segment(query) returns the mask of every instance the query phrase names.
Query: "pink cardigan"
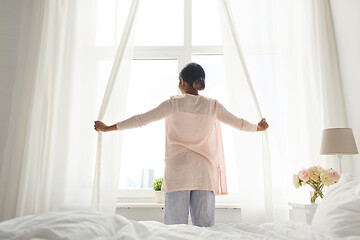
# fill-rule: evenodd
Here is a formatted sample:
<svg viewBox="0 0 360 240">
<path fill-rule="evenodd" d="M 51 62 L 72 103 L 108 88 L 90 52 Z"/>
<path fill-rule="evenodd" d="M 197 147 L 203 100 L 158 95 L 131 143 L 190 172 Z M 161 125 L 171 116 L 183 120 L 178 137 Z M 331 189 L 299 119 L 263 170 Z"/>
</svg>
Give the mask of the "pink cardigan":
<svg viewBox="0 0 360 240">
<path fill-rule="evenodd" d="M 168 192 L 186 190 L 207 190 L 212 191 L 217 195 L 225 195 L 228 193 L 227 188 L 225 167 L 222 138 L 220 122 L 230 125 L 240 130 L 247 131 L 256 131 L 257 126 L 235 116 L 226 110 L 217 100 L 198 95 L 184 94 L 185 95 L 174 96 L 160 104 L 159 106 L 143 114 L 137 115 L 116 124 L 118 130 L 128 129 L 143 126 L 151 122 L 165 118 L 166 137 L 165 156 L 165 170 L 162 190 Z"/>
</svg>

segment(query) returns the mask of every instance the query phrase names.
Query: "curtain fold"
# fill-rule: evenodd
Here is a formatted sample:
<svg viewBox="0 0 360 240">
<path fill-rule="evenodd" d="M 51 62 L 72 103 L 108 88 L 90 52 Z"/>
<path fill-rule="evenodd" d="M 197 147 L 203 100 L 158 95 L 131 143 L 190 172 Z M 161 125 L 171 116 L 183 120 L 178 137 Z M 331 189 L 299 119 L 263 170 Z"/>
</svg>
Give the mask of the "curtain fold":
<svg viewBox="0 0 360 240">
<path fill-rule="evenodd" d="M 24 152 L 23 148 L 26 142 L 27 132 L 27 123 L 30 118 L 29 116 L 30 101 L 35 83 L 33 77 L 36 73 L 38 55 L 38 51 L 40 47 L 41 26 L 43 21 L 44 13 L 40 3 L 27 2 L 22 9 L 21 30 L 19 34 L 20 41 L 18 50 L 16 78 L 15 79 L 14 88 L 19 90 L 12 93 L 12 106 L 9 118 L 9 126 L 2 164 L 0 169 L 1 173 L 1 186 L 0 203 L 1 219 L 8 219 L 16 216 L 17 208 L 18 191 L 21 183 L 21 169 Z M 30 56 L 34 57 L 34 60 L 29 62 Z M 24 119 L 19 125 L 18 119 Z M 18 106 L 26 106 L 22 109 Z M 26 45 L 25 41 L 29 42 Z"/>
<path fill-rule="evenodd" d="M 338 59 L 330 8 L 329 0 L 321 0 L 317 1 L 310 0 L 302 2 L 292 1 L 279 1 L 279 22 L 282 22 L 279 29 L 282 63 L 283 68 L 282 77 L 284 85 L 288 91 L 286 99 L 291 103 L 296 105 L 286 107 L 288 116 L 294 116 L 287 121 L 294 122 L 301 118 L 304 130 L 301 134 L 297 129 L 293 136 L 289 136 L 291 146 L 296 146 L 302 141 L 307 150 L 299 152 L 299 149 L 293 149 L 296 154 L 311 163 L 316 163 L 329 168 L 338 168 L 335 158 L 331 161 L 321 161 L 319 153 L 322 129 L 330 127 L 346 127 L 347 123 L 341 79 L 340 79 Z M 298 109 L 300 113 L 293 112 Z M 295 110 L 293 106 L 298 106 Z M 296 135 L 300 138 L 295 139 Z M 302 102 L 298 99 L 303 99 Z"/>
<path fill-rule="evenodd" d="M 4 165 L 1 176 L 4 177 L 9 173 L 6 189 L 3 199 L 4 208 L 3 219 L 11 217 L 41 212 L 49 208 L 50 186 L 49 176 L 52 170 L 52 161 L 54 150 L 59 101 L 58 103 L 59 86 L 62 76 L 61 72 L 64 66 L 63 57 L 63 52 L 66 36 L 65 30 L 67 26 L 66 20 L 69 9 L 69 5 L 65 2 L 32 1 L 24 3 L 20 34 L 21 41 L 19 45 L 16 82 L 8 136 L 4 156 Z"/>
<path fill-rule="evenodd" d="M 232 92 L 237 91 L 241 92 L 248 91 L 251 98 L 243 99 L 237 99 L 237 101 L 246 102 L 252 102 L 257 114 L 258 120 L 263 117 L 257 96 L 254 89 L 253 85 L 243 54 L 238 33 L 230 6 L 229 2 L 226 0 L 220 0 L 220 12 L 223 34 L 223 43 L 225 62 L 227 74 L 227 80 L 229 87 L 231 103 L 235 100 L 232 96 Z M 273 220 L 273 212 L 271 174 L 271 162 L 267 132 L 263 132 L 262 141 L 259 137 L 257 144 L 262 145 L 262 166 L 261 172 L 263 176 L 263 182 L 261 187 L 257 188 L 263 192 L 264 203 L 262 207 L 264 210 L 264 214 L 262 218 L 265 220 Z M 250 217 L 253 213 L 246 211 L 251 207 L 247 207 L 252 200 L 250 199 L 247 201 L 243 202 L 245 219 Z M 236 81 L 243 81 L 241 88 L 232 88 Z M 245 192 L 242 188 L 240 192 Z"/>
<path fill-rule="evenodd" d="M 103 145 L 102 144 L 103 140 L 102 133 L 98 131 L 96 163 L 94 178 L 92 202 L 92 209 L 106 211 L 114 214 L 116 207 L 116 203 L 118 191 L 119 175 L 120 170 L 119 167 L 120 155 L 116 156 L 110 156 L 106 158 L 102 158 Z M 128 15 L 127 19 L 113 64 L 98 116 L 98 120 L 103 120 L 117 80 L 121 82 L 121 89 L 126 90 L 128 85 L 132 55 L 133 57 L 134 30 L 137 11 L 139 3 L 139 0 L 133 0 Z M 124 110 L 126 98 L 122 97 L 122 101 L 118 103 Z M 124 91 L 120 96 L 126 96 Z M 123 75 L 119 80 L 118 74 Z M 111 109 L 116 112 L 120 109 Z M 120 94 L 119 90 L 116 94 Z M 107 160 L 107 164 L 103 162 Z"/>
<path fill-rule="evenodd" d="M 58 115 L 59 87 L 62 77 L 63 61 L 63 51 L 65 43 L 66 35 L 65 31 L 67 26 L 66 21 L 69 7 L 66 2 L 55 3 L 51 2 L 44 2 L 44 5 L 40 8 L 45 9 L 42 21 L 42 30 L 40 34 L 40 44 L 39 55 L 37 60 L 34 88 L 33 93 L 33 97 L 30 102 L 30 117 L 27 128 L 28 129 L 24 155 L 26 156 L 23 163 L 22 168 L 21 180 L 17 205 L 17 215 L 28 214 L 32 212 L 42 212 L 49 207 L 49 199 L 50 184 L 48 180 L 52 167 L 52 162 L 48 160 L 53 158 L 57 122 Z"/>
<path fill-rule="evenodd" d="M 96 133 L 93 128 L 93 122 L 100 107 L 99 96 L 104 96 L 106 79 L 102 79 L 100 74 L 104 74 L 103 68 L 113 61 L 99 61 L 97 54 L 96 30 L 97 22 L 97 0 L 65 1 L 42 1 L 32 0 L 22 2 L 22 16 L 18 49 L 16 78 L 14 86 L 9 128 L 1 167 L 0 186 L 0 219 L 3 220 L 25 215 L 49 211 L 80 209 L 91 209 L 96 156 Z M 101 166 L 100 191 L 101 200 L 99 211 L 115 212 L 115 208 L 119 178 L 121 134 L 110 134 L 103 138 L 103 149 Z M 123 50 L 121 64 L 116 67 L 118 74 L 112 74 L 112 79 L 118 81 L 109 88 L 117 93 L 112 96 L 108 95 L 108 113 L 104 116 L 106 107 L 101 114 L 105 122 L 114 122 L 124 118 L 127 94 L 127 88 L 131 64 L 134 36 L 130 34 Z M 116 18 L 120 26 L 114 32 L 114 39 L 117 31 L 122 29 L 122 15 Z M 128 1 L 116 3 L 118 7 L 129 9 Z M 114 44 L 114 60 L 117 46 Z"/>
<path fill-rule="evenodd" d="M 321 83 L 323 95 L 324 121 L 324 128 L 343 127 L 347 127 L 347 119 L 340 73 L 338 56 L 332 17 L 329 0 L 322 0 L 320 1 L 314 1 L 310 2 L 309 10 L 312 15 L 311 19 L 313 22 L 311 26 L 317 41 L 314 44 L 315 53 L 319 63 L 319 78 L 321 78 Z"/>
<path fill-rule="evenodd" d="M 292 185 L 292 175 L 312 164 L 320 164 L 325 167 L 338 166 L 335 162 L 322 162 L 319 154 L 322 128 L 347 126 L 335 43 L 328 0 L 315 1 L 311 0 L 305 1 L 290 0 L 272 1 L 257 0 L 253 1 L 241 1 L 230 1 L 229 10 L 234 13 L 232 21 L 237 28 L 234 34 L 229 26 L 229 16 L 222 15 L 225 66 L 231 110 L 239 115 L 254 121 L 258 121 L 259 105 L 270 126 L 268 133 L 269 143 L 261 145 L 261 139 L 255 136 L 234 132 L 234 141 L 236 145 L 240 196 L 244 221 L 257 223 L 272 220 L 286 220 L 288 216 L 288 202 L 309 202 L 309 194 L 307 189 L 295 189 Z M 250 78 L 256 97 L 248 87 L 247 83 Z M 239 45 L 243 54 L 243 59 L 239 58 Z M 228 1 L 221 0 L 221 4 Z"/>
<path fill-rule="evenodd" d="M 92 1 L 33 1 L 21 1 L 22 10 L 17 57 L 16 75 L 11 108 L 10 121 L 1 168 L 0 199 L 0 219 L 3 220 L 21 216 L 55 210 L 68 209 L 70 205 L 85 208 L 86 204 L 83 200 L 85 195 L 77 188 L 78 195 L 73 197 L 74 202 L 69 197 L 76 182 L 84 185 L 84 181 L 79 175 L 71 176 L 71 172 L 84 167 L 79 165 L 79 159 L 75 157 L 70 145 L 75 140 L 80 143 L 79 133 L 79 127 L 74 132 L 73 125 L 87 125 L 79 119 L 75 124 L 70 118 L 82 110 L 83 106 L 77 106 L 75 102 L 87 97 L 78 86 L 84 82 L 88 64 L 86 52 L 90 51 L 88 43 L 90 28 L 89 14 L 94 6 Z M 96 85 L 96 79 L 90 78 L 86 80 L 92 82 Z M 91 123 L 86 127 L 91 130 Z M 87 91 L 92 91 L 90 86 Z"/>
</svg>

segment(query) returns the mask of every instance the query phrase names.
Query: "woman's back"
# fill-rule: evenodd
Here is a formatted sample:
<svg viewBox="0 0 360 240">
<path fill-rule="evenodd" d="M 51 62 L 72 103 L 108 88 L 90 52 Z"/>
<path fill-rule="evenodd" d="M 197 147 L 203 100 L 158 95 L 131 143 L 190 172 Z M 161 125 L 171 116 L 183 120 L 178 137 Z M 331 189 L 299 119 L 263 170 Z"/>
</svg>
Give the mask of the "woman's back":
<svg viewBox="0 0 360 240">
<path fill-rule="evenodd" d="M 166 116 L 166 134 L 165 159 L 166 163 L 165 168 L 165 175 L 163 189 L 165 191 L 178 191 L 186 188 L 192 190 L 205 190 L 212 191 L 216 194 L 227 194 L 226 179 L 222 141 L 220 124 L 218 120 L 218 112 L 219 108 L 225 110 L 217 100 L 198 95 L 184 94 L 185 95 L 171 97 L 169 103 L 171 106 L 170 114 Z M 234 122 L 244 121 L 241 119 Z"/>
<path fill-rule="evenodd" d="M 206 140 L 213 130 L 216 118 L 216 114 L 218 103 L 216 100 L 208 98 L 199 95 L 183 94 L 185 95 L 171 97 L 171 114 L 167 116 L 166 121 L 167 134 L 168 140 L 174 141 L 178 141 L 185 145 L 194 146 L 199 146 L 204 144 L 204 140 Z"/>
</svg>

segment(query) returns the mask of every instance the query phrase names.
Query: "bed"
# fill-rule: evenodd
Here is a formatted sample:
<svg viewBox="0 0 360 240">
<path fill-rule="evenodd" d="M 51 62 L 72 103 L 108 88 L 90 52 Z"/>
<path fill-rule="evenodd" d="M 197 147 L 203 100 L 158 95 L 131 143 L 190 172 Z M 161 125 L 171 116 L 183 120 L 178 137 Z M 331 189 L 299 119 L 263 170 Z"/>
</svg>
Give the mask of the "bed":
<svg viewBox="0 0 360 240">
<path fill-rule="evenodd" d="M 335 235 L 317 232 L 308 225 L 291 222 L 276 223 L 276 222 L 257 225 L 245 224 L 218 224 L 210 228 L 202 228 L 189 225 L 165 225 L 161 223 L 153 221 L 147 221 L 139 222 L 127 219 L 119 215 L 112 215 L 93 212 L 79 211 L 71 212 L 51 212 L 38 215 L 28 216 L 15 219 L 1 223 L 0 239 L 73 239 L 160 239 L 226 239 L 322 239 L 336 239 Z"/>
<path fill-rule="evenodd" d="M 288 221 L 284 222 L 272 222 L 261 224 L 247 224 L 243 223 L 231 224 L 218 224 L 209 228 L 202 228 L 190 225 L 166 225 L 153 221 L 135 221 L 127 219 L 120 215 L 86 211 L 51 212 L 12 219 L 0 223 L 0 239 L 84 239 L 88 240 L 95 239 L 162 239 L 166 240 L 195 239 L 265 239 L 269 240 L 276 239 L 300 239 L 304 240 L 315 239 L 344 239 L 351 240 L 360 239 L 360 179 L 349 176 L 344 178 L 328 191 L 326 196 L 318 207 L 314 217 L 312 225 Z"/>
</svg>

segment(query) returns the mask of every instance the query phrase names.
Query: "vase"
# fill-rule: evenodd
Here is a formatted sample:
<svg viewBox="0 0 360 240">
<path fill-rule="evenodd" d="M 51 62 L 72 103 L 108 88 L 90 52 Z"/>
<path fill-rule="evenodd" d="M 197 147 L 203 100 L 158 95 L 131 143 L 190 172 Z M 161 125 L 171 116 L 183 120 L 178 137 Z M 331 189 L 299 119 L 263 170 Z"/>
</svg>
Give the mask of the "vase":
<svg viewBox="0 0 360 240">
<path fill-rule="evenodd" d="M 161 191 L 157 191 L 153 192 L 155 193 L 155 203 L 160 204 L 164 204 L 165 200 L 164 193 Z"/>
</svg>

